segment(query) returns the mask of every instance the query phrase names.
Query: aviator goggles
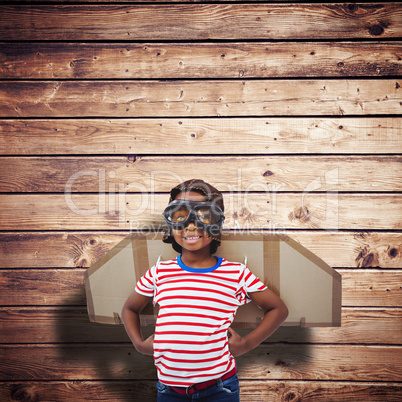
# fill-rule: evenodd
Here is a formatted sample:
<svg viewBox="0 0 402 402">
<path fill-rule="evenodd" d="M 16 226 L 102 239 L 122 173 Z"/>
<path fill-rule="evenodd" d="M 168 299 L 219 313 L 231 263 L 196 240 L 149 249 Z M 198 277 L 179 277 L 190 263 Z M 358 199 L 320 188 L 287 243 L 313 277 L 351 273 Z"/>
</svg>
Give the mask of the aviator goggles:
<svg viewBox="0 0 402 402">
<path fill-rule="evenodd" d="M 198 228 L 210 233 L 219 232 L 225 219 L 224 214 L 220 207 L 215 202 L 201 201 L 173 200 L 166 208 L 163 213 L 164 218 L 169 227 L 173 229 L 184 229 L 192 221 Z"/>
</svg>

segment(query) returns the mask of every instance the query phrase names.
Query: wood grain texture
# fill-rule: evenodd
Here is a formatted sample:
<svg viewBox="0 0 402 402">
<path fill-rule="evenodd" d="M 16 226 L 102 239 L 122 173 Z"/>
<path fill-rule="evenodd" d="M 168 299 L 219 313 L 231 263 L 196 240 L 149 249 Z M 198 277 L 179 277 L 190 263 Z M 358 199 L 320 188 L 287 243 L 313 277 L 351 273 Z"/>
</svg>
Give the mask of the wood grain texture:
<svg viewBox="0 0 402 402">
<path fill-rule="evenodd" d="M 308 42 L 218 43 L 124 43 L 58 43 L 46 42 L 28 43 L 24 42 L 10 43 L 0 43 L 0 79 L 146 79 L 187 78 L 194 79 L 227 78 L 320 77 L 383 77 L 400 74 L 402 67 L 400 56 L 402 49 L 402 42 Z"/>
<path fill-rule="evenodd" d="M 402 306 L 402 272 L 399 270 L 394 272 L 371 270 L 342 270 L 338 272 L 342 275 L 342 279 L 347 285 L 342 288 L 342 303 L 346 306 L 395 306 Z"/>
<path fill-rule="evenodd" d="M 399 381 L 402 369 L 400 357 L 401 347 L 395 346 L 323 345 L 263 344 L 246 355 L 237 358 L 239 378 L 251 380 L 283 380 L 287 379 L 300 380 L 365 381 L 386 382 Z M 3 363 L 0 367 L 0 377 L 1 381 L 48 380 L 91 380 L 101 378 L 105 380 L 117 379 L 122 380 L 133 379 L 138 380 L 155 379 L 156 375 L 152 357 L 139 355 L 130 344 L 97 344 L 90 347 L 86 345 L 63 345 L 4 345 L 0 351 L 0 357 Z"/>
<path fill-rule="evenodd" d="M 264 400 L 291 400 L 316 401 L 344 401 L 369 400 L 374 402 L 393 401 L 399 401 L 402 395 L 402 391 L 399 383 L 366 383 L 346 382 L 334 383 L 330 382 L 276 381 L 260 381 L 240 380 L 240 396 L 249 402 L 260 402 Z M 146 402 L 154 402 L 156 397 L 155 381 L 115 381 L 111 382 L 105 381 L 100 382 L 88 381 L 83 382 L 77 381 L 65 382 L 13 382 L 0 384 L 0 396 L 4 399 L 20 400 L 26 398 L 41 400 L 57 398 L 58 401 L 68 401 L 75 400 L 78 396 L 86 400 L 109 400 L 124 401 L 136 399 Z"/>
<path fill-rule="evenodd" d="M 26 233 L 22 232 L 0 233 L 0 268 L 59 268 L 88 267 L 94 263 L 128 235 L 129 231 L 111 232 L 96 231 L 96 233 L 90 231 L 86 232 L 38 232 Z M 357 267 L 362 268 L 368 268 L 372 267 L 389 269 L 396 268 L 402 268 L 402 241 L 400 232 L 384 232 L 364 231 L 360 232 L 287 230 L 286 234 L 303 245 L 332 267 L 345 268 Z"/>
<path fill-rule="evenodd" d="M 323 194 L 309 193 L 253 193 L 235 193 L 225 199 L 225 220 L 224 229 L 282 230 L 291 229 L 327 229 L 332 230 L 347 229 L 360 230 L 389 229 L 400 230 L 402 221 L 401 198 L 400 193 L 382 194 L 355 194 L 327 192 Z M 119 193 L 109 194 L 50 194 L 45 197 L 39 194 L 22 194 L 0 195 L 0 230 L 78 230 L 162 230 L 166 227 L 161 214 L 167 203 L 167 196 L 162 194 L 126 193 L 123 188 Z"/>
<path fill-rule="evenodd" d="M 29 401 L 34 400 L 38 401 L 53 400 L 68 402 L 84 400 L 95 401 L 101 400 L 116 401 L 133 401 L 140 400 L 144 402 L 153 402 L 157 399 L 155 383 L 157 382 L 153 380 L 109 381 L 96 381 L 51 381 L 47 382 L 37 381 L 13 381 L 0 383 L 0 399 L 4 401 Z M 383 389 L 385 392 L 386 386 L 378 385 L 379 393 Z"/>
<path fill-rule="evenodd" d="M 4 291 L 0 296 L 0 305 L 10 306 L 53 306 L 86 305 L 86 298 L 84 284 L 84 269 L 46 269 L 17 269 L 9 270 L 3 268 L 0 272 L 0 278 Z M 402 277 L 402 270 L 357 270 L 337 269 L 342 276 L 342 304 L 346 307 L 402 307 L 402 291 L 401 287 Z"/>
<path fill-rule="evenodd" d="M 294 4 L 290 7 L 284 4 L 205 4 L 123 5 L 2 5 L 0 9 L 0 36 L 5 40 L 143 40 L 194 40 L 223 39 L 240 40 L 263 39 L 308 39 L 393 38 L 402 37 L 401 11 L 396 3 L 364 3 L 350 7 L 345 4 Z"/>
<path fill-rule="evenodd" d="M 166 192 L 189 177 L 198 177 L 201 171 L 204 180 L 225 192 L 277 191 L 326 192 L 324 191 L 353 192 L 357 189 L 361 192 L 397 192 L 402 190 L 402 159 L 397 156 L 259 156 L 245 157 L 241 156 L 197 157 L 190 156 L 140 157 L 133 158 L 127 157 L 5 157 L 0 159 L 0 192 L 62 192 L 66 191 L 79 192 L 118 192 L 122 187 L 131 191 Z M 217 177 L 215 168 L 219 165 L 221 174 Z"/>
<path fill-rule="evenodd" d="M 379 383 L 350 383 L 340 382 L 332 383 L 323 381 L 319 383 L 318 382 L 284 381 L 277 382 L 265 381 L 244 381 L 240 380 L 240 394 L 247 402 L 276 401 L 309 401 L 313 402 L 320 401 L 348 401 L 352 402 L 359 401 L 376 401 L 381 402 L 386 401 L 391 402 L 400 400 L 402 393 L 402 388 L 399 383 L 389 384 L 383 386 Z"/>
<path fill-rule="evenodd" d="M 240 380 L 240 397 L 248 402 L 299 400 L 308 401 L 348 401 L 399 402 L 402 396 L 402 388 L 399 383 L 353 382 L 307 381 L 244 380 Z M 53 400 L 70 402 L 79 399 L 95 401 L 100 400 L 126 401 L 131 400 L 140 400 L 146 402 L 154 402 L 156 398 L 156 392 L 155 381 L 149 380 L 141 380 L 137 381 L 51 381 L 47 382 L 37 381 L 4 382 L 0 383 L 0 399 L 5 400 Z"/>
<path fill-rule="evenodd" d="M 295 86 L 294 80 L 263 80 L 237 81 L 233 80 L 187 81 L 81 81 L 0 81 L 0 117 L 137 117 L 246 116 L 264 116 L 331 115 L 340 116 L 345 115 L 400 114 L 402 110 L 401 81 L 397 79 L 370 80 L 366 79 L 344 79 L 330 80 L 300 79 Z"/>
<path fill-rule="evenodd" d="M 86 343 L 89 347 L 96 343 L 113 343 L 130 342 L 123 326 L 109 325 L 90 323 L 86 308 L 82 306 L 78 307 L 67 305 L 58 307 L 6 307 L 0 308 L 0 319 L 1 323 L 0 343 L 20 344 L 25 343 Z M 281 342 L 294 343 L 335 344 L 368 344 L 399 345 L 402 326 L 402 308 L 380 308 L 344 307 L 342 311 L 342 327 L 315 327 L 307 328 L 283 326 L 269 338 L 264 343 L 272 343 Z M 150 327 L 144 327 L 142 331 L 144 337 L 151 335 L 154 329 Z M 249 330 L 235 329 L 242 335 L 246 334 Z M 69 301 L 72 305 L 74 300 Z"/>
<path fill-rule="evenodd" d="M 402 152 L 402 119 L 395 117 L 334 117 L 328 118 L 321 117 L 311 118 L 288 117 L 279 118 L 199 118 L 145 119 L 81 119 L 33 120 L 29 119 L 7 120 L 0 120 L 0 154 L 4 155 L 111 154 L 172 154 L 176 155 L 189 154 L 201 155 L 226 154 L 309 154 L 313 153 L 362 154 L 397 154 Z"/>
<path fill-rule="evenodd" d="M 75 270 L 55 269 L 42 270 L 40 269 L 29 269 L 27 270 L 1 270 L 0 273 L 3 292 L 0 298 L 0 305 L 7 306 L 7 305 L 22 306 L 26 305 L 37 306 L 63 306 L 75 305 L 86 306 L 86 299 L 84 281 L 84 271 L 79 269 Z"/>
<path fill-rule="evenodd" d="M 241 394 L 244 401 L 398 401 L 402 399 L 402 287 L 402 211 L 401 207 L 402 101 L 401 90 L 402 10 L 398 2 L 359 3 L 249 2 L 101 0 L 95 3 L 81 0 L 21 1 L 0 4 L 0 242 L 0 400 L 122 400 L 155 401 L 156 372 L 152 358 L 138 355 L 122 327 L 89 323 L 83 278 L 85 270 L 133 230 L 159 230 L 164 227 L 160 214 L 167 202 L 167 191 L 179 181 L 200 175 L 226 192 L 226 228 L 269 232 L 282 230 L 342 274 L 342 327 L 329 328 L 282 327 L 258 348 L 238 359 Z"/>
</svg>

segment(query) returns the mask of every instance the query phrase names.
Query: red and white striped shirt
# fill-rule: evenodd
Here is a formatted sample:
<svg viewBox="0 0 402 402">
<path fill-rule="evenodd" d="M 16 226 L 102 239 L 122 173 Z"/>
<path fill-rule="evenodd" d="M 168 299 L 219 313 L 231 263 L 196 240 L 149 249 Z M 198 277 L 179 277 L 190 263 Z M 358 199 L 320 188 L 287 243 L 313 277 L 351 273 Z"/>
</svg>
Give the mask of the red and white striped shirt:
<svg viewBox="0 0 402 402">
<path fill-rule="evenodd" d="M 205 269 L 196 269 L 185 266 L 179 256 L 172 260 L 157 263 L 137 282 L 136 291 L 141 294 L 153 298 L 153 302 L 160 306 L 156 324 L 154 342 L 154 358 L 159 380 L 166 385 L 183 387 L 221 377 L 236 366 L 234 358 L 229 352 L 227 330 L 233 321 L 238 307 L 249 302 L 248 293 L 265 290 L 266 286 L 243 264 L 230 262 L 219 257 L 214 267 Z"/>
</svg>

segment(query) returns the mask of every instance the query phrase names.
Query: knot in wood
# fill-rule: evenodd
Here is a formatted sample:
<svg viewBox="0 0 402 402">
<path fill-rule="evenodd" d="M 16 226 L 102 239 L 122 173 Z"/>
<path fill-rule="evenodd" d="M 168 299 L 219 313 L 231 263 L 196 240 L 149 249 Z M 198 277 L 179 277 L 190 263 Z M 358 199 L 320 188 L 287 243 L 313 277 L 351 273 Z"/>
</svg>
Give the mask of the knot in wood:
<svg viewBox="0 0 402 402">
<path fill-rule="evenodd" d="M 12 384 L 10 388 L 12 400 L 19 401 L 33 401 L 37 400 L 37 396 L 33 390 L 31 390 L 26 386 L 22 384 Z"/>
<path fill-rule="evenodd" d="M 369 33 L 374 36 L 378 36 L 382 34 L 384 32 L 384 28 L 379 25 L 375 25 L 369 28 Z"/>
<path fill-rule="evenodd" d="M 397 257 L 398 253 L 398 249 L 394 248 L 391 248 L 388 252 L 389 256 L 392 258 L 393 258 Z"/>
<path fill-rule="evenodd" d="M 296 400 L 297 396 L 293 391 L 291 391 L 287 393 L 286 394 L 284 397 L 284 401 L 292 401 Z"/>
<path fill-rule="evenodd" d="M 310 212 L 307 207 L 303 206 L 295 208 L 293 215 L 294 219 L 300 220 L 302 222 L 308 222 L 310 219 Z"/>
</svg>

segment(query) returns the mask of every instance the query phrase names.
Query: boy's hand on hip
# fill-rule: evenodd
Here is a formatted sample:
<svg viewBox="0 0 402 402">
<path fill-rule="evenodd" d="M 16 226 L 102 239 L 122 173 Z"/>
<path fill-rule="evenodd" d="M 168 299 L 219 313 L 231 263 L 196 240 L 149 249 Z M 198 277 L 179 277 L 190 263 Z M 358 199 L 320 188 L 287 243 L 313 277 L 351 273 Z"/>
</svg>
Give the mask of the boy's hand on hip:
<svg viewBox="0 0 402 402">
<path fill-rule="evenodd" d="M 228 338 L 229 349 L 230 353 L 235 357 L 239 356 L 247 352 L 248 351 L 245 339 L 243 338 L 235 331 L 230 327 L 228 328 L 229 340 Z"/>
</svg>

